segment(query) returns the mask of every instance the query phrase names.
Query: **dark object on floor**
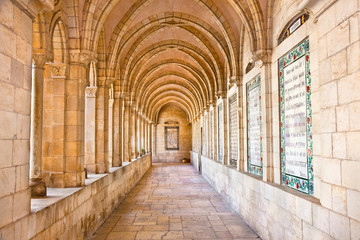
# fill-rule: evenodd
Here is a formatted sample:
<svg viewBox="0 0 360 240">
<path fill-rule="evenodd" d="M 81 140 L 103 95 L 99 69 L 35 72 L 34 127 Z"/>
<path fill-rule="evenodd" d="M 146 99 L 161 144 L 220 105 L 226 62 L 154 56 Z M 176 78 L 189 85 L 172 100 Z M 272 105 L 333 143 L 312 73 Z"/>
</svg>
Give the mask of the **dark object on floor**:
<svg viewBox="0 0 360 240">
<path fill-rule="evenodd" d="M 182 161 L 182 163 L 190 163 L 190 159 L 188 158 L 183 158 Z"/>
</svg>

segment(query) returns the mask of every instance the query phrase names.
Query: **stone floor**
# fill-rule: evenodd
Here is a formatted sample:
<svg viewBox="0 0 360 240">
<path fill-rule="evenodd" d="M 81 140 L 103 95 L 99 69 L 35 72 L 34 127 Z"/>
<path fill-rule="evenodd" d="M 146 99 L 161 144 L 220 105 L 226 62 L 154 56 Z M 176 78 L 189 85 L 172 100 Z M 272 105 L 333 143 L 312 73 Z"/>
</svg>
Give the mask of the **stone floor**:
<svg viewBox="0 0 360 240">
<path fill-rule="evenodd" d="M 93 238 L 94 240 L 107 239 L 117 239 L 121 240 L 134 239 L 258 239 L 257 235 L 253 232 L 245 222 L 228 207 L 221 197 L 190 164 L 154 164 L 152 168 L 146 173 L 142 179 L 101 227 Z"/>
</svg>

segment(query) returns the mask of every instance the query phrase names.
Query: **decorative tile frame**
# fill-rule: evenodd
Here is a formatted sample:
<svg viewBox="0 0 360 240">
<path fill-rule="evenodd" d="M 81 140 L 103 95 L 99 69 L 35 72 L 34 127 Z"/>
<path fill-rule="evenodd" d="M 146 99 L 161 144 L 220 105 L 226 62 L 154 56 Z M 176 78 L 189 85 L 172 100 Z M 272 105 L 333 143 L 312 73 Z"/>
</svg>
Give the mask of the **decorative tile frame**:
<svg viewBox="0 0 360 240">
<path fill-rule="evenodd" d="M 238 141 L 238 111 L 237 102 L 238 102 L 237 98 L 237 94 L 235 91 L 235 93 L 231 95 L 228 99 L 229 113 L 229 142 L 229 165 L 233 167 L 237 167 L 238 161 L 238 142 L 233 142 L 234 138 Z M 234 110 L 235 116 L 232 115 Z"/>
<path fill-rule="evenodd" d="M 212 159 L 214 159 L 214 155 L 215 149 L 214 132 L 215 129 L 213 128 L 215 127 L 214 120 L 214 110 L 213 108 L 210 112 L 210 150 L 211 148 L 210 157 Z"/>
<path fill-rule="evenodd" d="M 173 126 L 171 127 L 165 126 L 165 150 L 179 150 L 179 126 Z M 171 135 L 176 135 L 175 138 L 171 139 L 168 138 L 173 137 L 175 137 Z M 174 143 L 171 141 L 175 140 L 176 142 Z"/>
<path fill-rule="evenodd" d="M 286 54 L 280 58 L 278 62 L 279 64 L 280 104 L 280 141 L 281 171 L 282 184 L 291 188 L 313 196 L 314 190 L 313 157 L 313 145 L 312 122 L 311 93 L 311 79 L 310 64 L 309 39 L 305 39 L 299 44 Z M 307 147 L 307 173 L 308 177 L 306 179 L 296 176 L 290 175 L 286 173 L 285 144 L 285 119 L 284 80 L 284 70 L 285 68 L 304 56 L 305 56 L 305 65 L 306 109 L 306 137 Z"/>
<path fill-rule="evenodd" d="M 260 75 L 255 76 L 250 82 L 248 82 L 246 86 L 247 94 L 247 152 L 248 166 L 248 171 L 253 174 L 255 174 L 261 176 L 263 175 L 263 161 L 262 140 L 262 127 L 261 100 L 261 79 Z M 251 156 L 250 139 L 249 134 L 250 136 L 250 122 L 249 118 L 250 112 L 250 92 L 256 88 L 259 88 L 259 112 L 260 120 L 259 118 L 260 124 L 260 152 L 261 164 L 260 166 L 251 164 Z"/>
<path fill-rule="evenodd" d="M 224 154 L 224 128 L 223 107 L 223 103 L 221 103 L 217 106 L 218 110 L 217 112 L 218 114 L 218 122 L 217 120 L 218 128 L 218 160 L 219 162 L 223 162 Z"/>
</svg>

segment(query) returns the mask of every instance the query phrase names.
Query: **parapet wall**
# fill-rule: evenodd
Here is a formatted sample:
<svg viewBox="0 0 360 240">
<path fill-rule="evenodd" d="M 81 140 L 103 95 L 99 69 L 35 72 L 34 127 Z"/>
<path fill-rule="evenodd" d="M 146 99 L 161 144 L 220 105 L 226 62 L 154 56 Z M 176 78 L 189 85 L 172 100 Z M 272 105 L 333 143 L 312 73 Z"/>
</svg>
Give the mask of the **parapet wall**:
<svg viewBox="0 0 360 240">
<path fill-rule="evenodd" d="M 226 201 L 249 225 L 263 239 L 338 239 L 342 236 L 346 239 L 356 239 L 359 230 L 356 222 L 350 218 L 335 212 L 321 205 L 318 199 L 298 193 L 295 191 L 276 184 L 264 182 L 261 178 L 242 172 L 205 157 L 201 156 L 201 164 L 202 174 L 204 177 Z M 197 168 L 198 161 L 193 161 L 194 168 Z M 192 157 L 198 156 L 198 153 L 191 152 Z"/>
<path fill-rule="evenodd" d="M 145 173 L 151 166 L 151 156 L 150 154 L 138 159 L 137 159 L 126 165 L 117 168 L 113 172 L 106 174 L 82 187 L 69 189 L 74 191 L 73 193 L 40 210 L 33 212 L 14 223 L 12 223 L 0 229 L 0 239 L 87 239 L 96 231 L 118 205 L 126 194 L 135 186 Z M 47 198 L 51 201 L 52 196 Z M 52 188 L 53 192 L 57 190 Z M 90 178 L 94 176 L 97 175 L 91 175 Z"/>
</svg>

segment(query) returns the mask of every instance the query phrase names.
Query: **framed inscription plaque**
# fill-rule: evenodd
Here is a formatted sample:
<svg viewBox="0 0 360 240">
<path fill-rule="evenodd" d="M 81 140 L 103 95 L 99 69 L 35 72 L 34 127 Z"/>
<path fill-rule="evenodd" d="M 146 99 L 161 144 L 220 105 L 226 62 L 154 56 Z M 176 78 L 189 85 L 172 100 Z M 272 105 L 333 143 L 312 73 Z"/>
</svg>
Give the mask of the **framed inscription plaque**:
<svg viewBox="0 0 360 240">
<path fill-rule="evenodd" d="M 238 130 L 238 119 L 237 115 L 238 110 L 237 105 L 237 93 L 234 93 L 233 95 L 229 97 L 229 127 L 230 153 L 230 157 L 229 162 L 230 166 L 235 167 L 237 167 L 238 157 Z"/>
<path fill-rule="evenodd" d="M 176 127 L 165 127 L 165 149 L 168 150 L 179 150 L 179 128 L 178 126 Z"/>
<path fill-rule="evenodd" d="M 312 195 L 314 190 L 313 187 L 313 166 L 312 162 L 313 156 L 312 123 L 311 98 L 311 80 L 309 50 L 309 41 L 307 38 L 285 55 L 279 59 L 280 106 L 280 147 L 282 184 L 302 192 Z"/>
<path fill-rule="evenodd" d="M 247 93 L 247 146 L 248 170 L 249 172 L 257 175 L 262 176 L 263 172 L 262 149 L 262 141 L 261 110 L 261 87 L 260 74 L 247 83 L 246 87 Z"/>
</svg>

